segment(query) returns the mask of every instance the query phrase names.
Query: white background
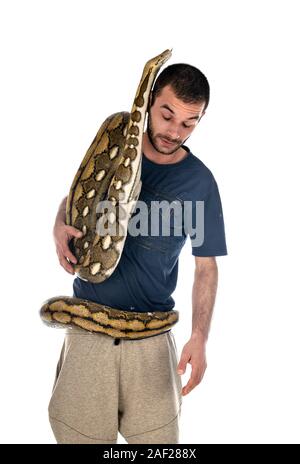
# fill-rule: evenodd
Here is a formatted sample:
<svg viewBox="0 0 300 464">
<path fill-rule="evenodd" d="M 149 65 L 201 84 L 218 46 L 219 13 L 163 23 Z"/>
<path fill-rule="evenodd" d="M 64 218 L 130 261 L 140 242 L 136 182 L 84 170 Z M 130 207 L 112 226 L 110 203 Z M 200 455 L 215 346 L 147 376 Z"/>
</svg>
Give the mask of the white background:
<svg viewBox="0 0 300 464">
<path fill-rule="evenodd" d="M 229 256 L 217 258 L 219 266 L 219 287 L 207 349 L 208 367 L 202 383 L 183 399 L 181 422 L 181 443 L 299 443 L 299 347 L 299 168 L 299 28 L 296 1 L 179 1 L 175 0 L 111 2 L 95 1 L 9 1 L 0 2 L 1 77 L 1 315 L 1 442 L 6 443 L 56 443 L 46 414 L 56 367 L 65 331 L 47 327 L 40 321 L 38 310 L 45 299 L 59 294 L 71 295 L 73 278 L 59 266 L 52 236 L 53 223 L 59 203 L 67 193 L 76 171 L 99 126 L 110 113 L 130 109 L 145 61 L 168 48 L 173 48 L 173 54 L 167 65 L 178 62 L 190 63 L 205 72 L 211 86 L 211 101 L 206 114 L 187 143 L 193 153 L 211 169 L 218 183 L 222 200 Z M 194 269 L 194 261 L 188 241 L 180 257 L 178 287 L 174 295 L 181 319 L 174 329 L 179 355 L 191 332 L 191 293 Z M 182 381 L 186 384 L 190 372 L 189 368 Z"/>
</svg>

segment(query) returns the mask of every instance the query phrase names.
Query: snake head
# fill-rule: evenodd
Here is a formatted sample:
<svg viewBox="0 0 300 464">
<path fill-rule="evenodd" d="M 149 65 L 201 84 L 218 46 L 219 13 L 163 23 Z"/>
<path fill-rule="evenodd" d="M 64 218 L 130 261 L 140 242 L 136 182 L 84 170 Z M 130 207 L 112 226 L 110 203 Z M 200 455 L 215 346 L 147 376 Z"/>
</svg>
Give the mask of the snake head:
<svg viewBox="0 0 300 464">
<path fill-rule="evenodd" d="M 171 57 L 172 53 L 172 49 L 166 49 L 166 50 L 155 57 L 151 59 L 146 63 L 145 68 L 146 66 L 151 67 L 157 67 L 159 68 Z"/>
</svg>

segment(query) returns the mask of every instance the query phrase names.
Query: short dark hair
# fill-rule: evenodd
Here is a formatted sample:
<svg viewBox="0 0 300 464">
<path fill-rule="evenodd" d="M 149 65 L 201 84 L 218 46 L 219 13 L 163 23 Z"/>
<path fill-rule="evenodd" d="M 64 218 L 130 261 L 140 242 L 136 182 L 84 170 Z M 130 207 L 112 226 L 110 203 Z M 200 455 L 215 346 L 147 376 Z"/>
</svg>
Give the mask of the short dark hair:
<svg viewBox="0 0 300 464">
<path fill-rule="evenodd" d="M 204 110 L 207 108 L 210 96 L 210 89 L 208 81 L 205 75 L 197 68 L 191 65 L 184 63 L 175 63 L 165 68 L 158 76 L 152 90 L 152 106 L 154 103 L 156 98 L 161 92 L 164 87 L 170 84 L 176 96 L 176 97 L 186 103 L 194 103 L 205 102 Z"/>
</svg>

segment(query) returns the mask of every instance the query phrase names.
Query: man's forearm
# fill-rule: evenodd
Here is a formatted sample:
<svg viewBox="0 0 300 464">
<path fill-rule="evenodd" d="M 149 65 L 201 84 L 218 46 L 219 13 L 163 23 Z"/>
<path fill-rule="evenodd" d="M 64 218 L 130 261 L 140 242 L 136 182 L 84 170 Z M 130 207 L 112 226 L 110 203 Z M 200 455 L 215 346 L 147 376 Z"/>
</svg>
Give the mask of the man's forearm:
<svg viewBox="0 0 300 464">
<path fill-rule="evenodd" d="M 61 223 L 61 222 L 65 223 L 66 219 L 66 209 L 67 195 L 62 201 L 59 206 L 58 212 L 57 213 L 55 221 L 55 224 Z"/>
<path fill-rule="evenodd" d="M 215 264 L 201 270 L 196 269 L 195 272 L 192 293 L 192 305 L 193 309 L 192 318 L 192 338 L 200 338 L 205 343 L 208 337 L 216 295 L 218 282 L 218 269 L 216 264 Z"/>
</svg>

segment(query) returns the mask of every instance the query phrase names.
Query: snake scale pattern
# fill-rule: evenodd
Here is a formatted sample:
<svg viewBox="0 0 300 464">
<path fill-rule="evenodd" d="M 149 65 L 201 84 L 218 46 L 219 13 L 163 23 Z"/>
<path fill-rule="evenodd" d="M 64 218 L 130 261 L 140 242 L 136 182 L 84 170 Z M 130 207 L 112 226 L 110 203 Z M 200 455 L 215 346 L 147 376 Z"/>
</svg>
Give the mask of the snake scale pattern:
<svg viewBox="0 0 300 464">
<path fill-rule="evenodd" d="M 150 93 L 154 80 L 161 66 L 170 58 L 172 49 L 166 51 L 151 59 L 145 64 L 142 76 L 135 97 L 131 112 L 120 112 L 110 115 L 102 124 L 83 159 L 71 185 L 66 204 L 66 223 L 82 231 L 82 237 L 71 239 L 69 247 L 78 260 L 73 269 L 81 279 L 95 283 L 103 282 L 113 273 L 121 257 L 127 234 L 128 223 L 141 190 L 141 169 L 143 132 Z M 59 296 L 45 300 L 40 310 L 40 315 L 44 323 L 53 327 L 79 326 L 91 332 L 101 332 L 113 336 L 128 338 L 140 338 L 169 330 L 178 320 L 178 311 L 173 311 L 148 313 L 123 311 L 105 306 L 94 302 L 73 297 Z M 101 202 L 108 202 L 114 207 L 111 212 L 101 206 Z M 107 230 L 106 234 L 98 233 L 100 225 L 102 231 Z"/>
</svg>

